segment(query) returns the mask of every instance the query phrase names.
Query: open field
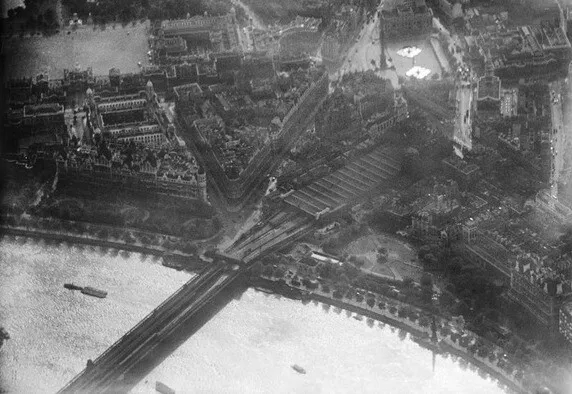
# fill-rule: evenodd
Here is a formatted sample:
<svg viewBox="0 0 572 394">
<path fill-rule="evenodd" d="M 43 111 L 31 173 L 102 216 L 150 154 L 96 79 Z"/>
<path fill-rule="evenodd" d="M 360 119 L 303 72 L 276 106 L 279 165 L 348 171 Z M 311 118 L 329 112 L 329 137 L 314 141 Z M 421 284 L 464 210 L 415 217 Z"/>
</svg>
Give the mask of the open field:
<svg viewBox="0 0 572 394">
<path fill-rule="evenodd" d="M 124 73 L 137 72 L 139 60 L 142 64 L 147 64 L 148 41 L 147 37 L 148 23 L 139 23 L 134 26 L 130 25 L 123 28 L 118 24 L 115 29 L 109 25 L 104 31 L 98 26 L 94 31 L 92 26 L 87 26 L 72 30 L 67 29 L 52 36 L 14 37 L 4 39 L 5 71 L 4 79 L 33 76 L 47 70 L 52 78 L 63 78 L 63 68 L 72 69 L 77 62 L 83 69 L 91 66 L 95 75 L 107 75 L 111 67 L 117 67 Z"/>
</svg>

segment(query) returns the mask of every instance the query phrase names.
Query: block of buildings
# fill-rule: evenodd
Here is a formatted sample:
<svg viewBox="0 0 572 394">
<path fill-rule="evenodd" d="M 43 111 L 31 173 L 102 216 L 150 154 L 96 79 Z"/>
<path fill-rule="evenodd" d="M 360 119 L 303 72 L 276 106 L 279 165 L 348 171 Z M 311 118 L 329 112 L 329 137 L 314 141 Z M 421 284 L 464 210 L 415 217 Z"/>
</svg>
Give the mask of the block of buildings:
<svg viewBox="0 0 572 394">
<path fill-rule="evenodd" d="M 122 144 L 104 144 L 98 147 L 92 146 L 83 146 L 79 148 L 73 146 L 47 147 L 40 147 L 35 153 L 37 159 L 47 165 L 53 165 L 57 167 L 60 180 L 113 188 L 118 191 L 135 191 L 157 196 L 164 195 L 186 199 L 207 202 L 206 177 L 204 170 L 200 168 L 193 155 L 188 151 L 163 147 L 151 148 L 141 144 L 128 145 Z"/>
<path fill-rule="evenodd" d="M 239 43 L 236 19 L 235 14 L 231 13 L 227 15 L 217 16 L 195 16 L 185 19 L 162 21 L 159 33 L 159 37 L 170 38 L 180 37 L 185 40 L 187 44 L 187 48 L 200 47 L 206 47 L 216 52 L 220 52 L 238 49 Z M 175 41 L 173 40 L 162 44 L 165 50 L 169 47 L 174 48 L 176 52 L 181 52 L 184 45 L 180 40 Z"/>
<path fill-rule="evenodd" d="M 500 78 L 494 75 L 486 75 L 478 79 L 477 94 L 477 110 L 481 115 L 486 114 L 497 116 L 500 114 L 501 104 L 501 83 Z"/>
<path fill-rule="evenodd" d="M 433 13 L 431 9 L 426 5 L 425 0 L 397 0 L 393 6 L 385 8 L 380 11 L 380 34 L 387 40 L 397 39 L 417 35 L 424 35 L 430 33 L 432 29 L 432 23 Z"/>
<path fill-rule="evenodd" d="M 314 112 L 326 96 L 328 91 L 328 77 L 324 69 L 312 67 L 283 73 L 279 76 L 270 58 L 269 68 L 265 72 L 264 61 L 260 67 L 246 63 L 239 82 L 236 86 L 217 85 L 204 89 L 192 84 L 176 88 L 177 111 L 185 126 L 193 135 L 193 139 L 218 187 L 231 204 L 240 203 L 263 177 L 267 172 L 273 156 L 291 143 L 302 130 L 302 126 Z M 261 59 L 253 59 L 254 64 L 259 64 Z"/>
<path fill-rule="evenodd" d="M 459 252 L 469 261 L 495 273 L 510 287 L 506 295 L 506 299 L 519 305 L 542 326 L 554 332 L 558 330 L 559 310 L 564 300 L 572 294 L 572 261 L 569 256 L 561 253 L 558 245 L 539 234 L 538 223 L 528 217 L 535 212 L 512 218 L 501 209 L 496 214 L 486 210 L 468 220 L 462 225 L 463 241 L 457 245 Z M 549 212 L 537 210 L 543 220 L 553 220 L 558 217 Z"/>
<path fill-rule="evenodd" d="M 452 178 L 457 180 L 461 186 L 466 187 L 474 183 L 478 178 L 481 172 L 479 167 L 475 164 L 468 163 L 461 159 L 456 156 L 452 156 L 443 160 L 444 167 L 447 172 Z"/>
<path fill-rule="evenodd" d="M 95 93 L 89 87 L 86 93 L 89 111 L 88 120 L 90 127 L 93 131 L 94 137 L 99 134 L 101 138 L 107 138 L 116 142 L 138 142 L 147 145 L 159 146 L 166 142 L 174 133 L 174 125 L 168 120 L 159 104 L 152 82 L 148 80 L 145 89 L 133 94 L 120 94 L 100 96 Z"/>
<path fill-rule="evenodd" d="M 462 0 L 437 0 L 437 5 L 439 9 L 445 17 L 448 22 L 450 22 L 456 19 L 462 18 L 464 14 L 463 11 Z M 468 1 L 464 0 L 465 4 Z"/>
<path fill-rule="evenodd" d="M 377 76 L 373 71 L 361 73 L 349 74 L 343 76 L 336 90 L 326 101 L 316 116 L 316 132 L 320 138 L 332 141 L 358 138 L 366 133 L 373 137 L 378 136 L 390 127 L 407 118 L 408 114 L 408 105 L 400 90 L 395 90 L 392 86 L 390 81 Z"/>
<path fill-rule="evenodd" d="M 564 70 L 567 66 L 571 56 L 571 48 L 570 43 L 566 35 L 560 27 L 548 24 L 535 26 L 523 26 L 504 28 L 495 25 L 489 29 L 476 29 L 471 32 L 471 39 L 466 40 L 469 46 L 468 51 L 474 54 L 478 54 L 475 66 L 482 69 L 486 63 L 490 63 L 496 75 L 502 78 L 512 79 L 525 78 L 533 73 L 542 74 Z"/>
</svg>

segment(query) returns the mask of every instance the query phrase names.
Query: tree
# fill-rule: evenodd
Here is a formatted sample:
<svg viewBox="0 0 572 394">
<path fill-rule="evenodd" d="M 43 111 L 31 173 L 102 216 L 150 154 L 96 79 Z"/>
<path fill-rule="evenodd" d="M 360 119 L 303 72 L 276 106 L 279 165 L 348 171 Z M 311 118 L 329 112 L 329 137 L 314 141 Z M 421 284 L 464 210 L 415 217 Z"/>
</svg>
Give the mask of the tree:
<svg viewBox="0 0 572 394">
<path fill-rule="evenodd" d="M 430 274 L 424 273 L 421 278 L 420 283 L 423 288 L 432 288 L 433 284 L 432 278 Z"/>
<path fill-rule="evenodd" d="M 414 281 L 411 277 L 407 276 L 403 279 L 403 286 L 406 288 L 411 288 L 413 285 Z"/>
<path fill-rule="evenodd" d="M 454 297 L 452 296 L 450 292 L 445 290 L 440 296 L 439 299 L 440 304 L 444 307 L 447 308 L 453 305 L 455 301 Z"/>
<path fill-rule="evenodd" d="M 263 270 L 263 267 L 259 260 L 251 266 L 250 271 L 250 276 L 253 277 L 258 277 L 262 274 Z"/>
<path fill-rule="evenodd" d="M 274 272 L 273 267 L 271 265 L 268 265 L 264 266 L 262 274 L 267 277 L 272 277 Z"/>
</svg>

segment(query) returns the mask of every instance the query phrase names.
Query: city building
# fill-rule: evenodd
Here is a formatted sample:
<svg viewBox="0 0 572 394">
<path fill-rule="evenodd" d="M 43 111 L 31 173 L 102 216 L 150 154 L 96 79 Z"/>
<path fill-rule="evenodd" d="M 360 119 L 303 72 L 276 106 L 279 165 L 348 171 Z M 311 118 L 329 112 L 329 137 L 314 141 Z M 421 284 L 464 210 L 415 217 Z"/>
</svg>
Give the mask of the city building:
<svg viewBox="0 0 572 394">
<path fill-rule="evenodd" d="M 235 50 L 239 49 L 238 28 L 235 15 L 231 12 L 230 14 L 221 16 L 195 16 L 185 19 L 162 21 L 159 33 L 159 38 L 167 38 L 182 37 L 186 42 L 186 48 L 205 47 L 215 52 L 219 52 Z M 178 41 L 169 41 L 168 46 L 175 48 L 174 52 L 182 52 L 183 44 L 179 39 Z M 163 43 L 161 48 L 166 50 L 166 43 Z"/>
<path fill-rule="evenodd" d="M 63 105 L 57 104 L 39 104 L 35 105 L 26 105 L 20 109 L 8 111 L 7 116 L 8 125 L 13 126 L 22 126 L 22 127 L 30 130 L 33 134 L 46 130 L 58 130 L 65 126 L 64 113 L 64 109 Z"/>
<path fill-rule="evenodd" d="M 462 2 L 461 0 L 437 0 L 437 4 L 438 8 L 446 18 L 447 22 L 450 22 L 456 19 L 464 17 Z"/>
<path fill-rule="evenodd" d="M 95 81 L 92 68 L 90 66 L 85 70 L 81 70 L 79 64 L 73 69 L 64 69 L 63 87 L 68 91 L 72 92 L 85 91 L 88 87 L 93 85 Z"/>
<path fill-rule="evenodd" d="M 200 168 L 193 155 L 186 150 L 174 149 L 164 145 L 152 148 L 138 143 L 128 145 L 109 143 L 98 147 L 85 145 L 78 148 L 74 146 L 42 146 L 33 153 L 37 161 L 42 161 L 46 165 L 52 165 L 57 167 L 60 181 L 66 182 L 83 183 L 108 188 L 117 191 L 127 191 L 144 192 L 151 197 L 159 197 L 163 195 L 207 203 L 206 176 L 204 170 Z"/>
<path fill-rule="evenodd" d="M 426 5 L 425 0 L 397 0 L 391 8 L 384 8 L 380 13 L 380 35 L 388 40 L 406 37 L 416 35 L 424 35 L 430 33 L 432 29 L 432 23 L 433 13 L 431 9 Z"/>
<path fill-rule="evenodd" d="M 468 163 L 461 159 L 456 156 L 451 157 L 447 158 L 442 161 L 445 169 L 453 179 L 457 179 L 460 186 L 466 187 L 474 183 L 478 178 L 481 173 L 479 167 L 475 164 Z"/>
<path fill-rule="evenodd" d="M 531 204 L 527 214 L 510 215 L 510 211 L 514 212 L 509 202 L 498 207 L 495 204 L 466 220 L 462 226 L 463 241 L 455 245 L 458 252 L 469 262 L 496 273 L 510 289 L 505 295 L 506 302 L 518 304 L 542 326 L 554 332 L 558 330 L 558 316 L 560 307 L 563 301 L 572 294 L 572 261 L 570 256 L 561 253 L 559 244 L 537 233 L 548 223 L 552 226 L 560 220 L 557 215 L 537 205 Z M 492 190 L 486 190 L 490 200 Z M 538 223 L 539 217 L 543 221 Z"/>
<path fill-rule="evenodd" d="M 475 68 L 482 68 L 485 64 L 490 63 L 496 75 L 502 78 L 511 79 L 527 78 L 531 74 L 547 74 L 565 70 L 571 57 L 571 47 L 568 39 L 560 27 L 546 23 L 541 25 L 509 27 L 502 27 L 494 25 L 486 29 L 473 29 L 470 38 L 466 39 L 469 53 L 478 54 L 478 61 L 474 62 Z"/>
<path fill-rule="evenodd" d="M 270 58 L 269 63 L 259 59 L 246 61 L 239 84 L 235 86 L 218 85 L 203 89 L 196 85 L 181 86 L 175 89 L 177 100 L 177 111 L 185 126 L 192 134 L 195 145 L 202 154 L 209 172 L 219 188 L 231 204 L 239 203 L 262 177 L 266 172 L 273 156 L 291 143 L 302 130 L 302 126 L 327 96 L 329 83 L 327 73 L 321 68 L 312 67 L 283 72 L 278 76 Z"/>
<path fill-rule="evenodd" d="M 86 94 L 89 111 L 89 120 L 94 136 L 98 135 L 116 142 L 129 142 L 133 141 L 149 145 L 160 146 L 174 135 L 174 126 L 167 118 L 158 102 L 153 83 L 148 79 L 145 89 L 133 94 L 114 94 L 102 96 L 96 95 L 92 89 L 88 88 Z"/>
<path fill-rule="evenodd" d="M 500 78 L 494 75 L 486 75 L 478 79 L 477 92 L 477 110 L 480 115 L 486 114 L 491 115 L 496 115 L 500 114 L 501 104 L 501 83 Z"/>
<path fill-rule="evenodd" d="M 402 94 L 401 90 L 395 90 L 389 80 L 378 77 L 372 70 L 363 73 L 347 74 L 343 76 L 333 94 L 329 96 L 316 115 L 316 132 L 321 139 L 332 141 L 361 138 L 366 132 L 372 137 L 376 137 L 384 133 L 387 129 L 408 117 L 408 105 Z"/>
<path fill-rule="evenodd" d="M 501 91 L 501 99 L 500 110 L 503 117 L 509 118 L 516 117 L 518 113 L 518 88 L 511 88 L 505 89 L 504 87 Z"/>
<path fill-rule="evenodd" d="M 559 320 L 559 331 L 568 341 L 572 343 L 572 302 L 567 302 L 562 305 L 560 309 Z"/>
</svg>

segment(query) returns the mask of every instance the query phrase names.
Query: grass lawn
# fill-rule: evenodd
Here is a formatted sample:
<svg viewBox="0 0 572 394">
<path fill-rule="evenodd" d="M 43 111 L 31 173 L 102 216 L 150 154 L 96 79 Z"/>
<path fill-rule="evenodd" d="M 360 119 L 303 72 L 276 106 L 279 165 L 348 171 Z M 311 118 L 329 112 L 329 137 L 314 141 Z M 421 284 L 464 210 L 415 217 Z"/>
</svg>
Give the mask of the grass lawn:
<svg viewBox="0 0 572 394">
<path fill-rule="evenodd" d="M 83 69 L 91 66 L 95 75 L 107 75 L 111 67 L 118 67 L 122 73 L 138 72 L 138 62 L 148 64 L 147 56 L 148 46 L 148 23 L 137 23 L 136 27 L 130 24 L 124 28 L 118 24 L 115 29 L 109 24 L 104 31 L 98 26 L 94 31 L 92 26 L 85 26 L 74 30 L 66 29 L 52 36 L 37 36 L 21 38 L 17 36 L 4 39 L 5 71 L 4 79 L 34 76 L 45 70 L 49 72 L 51 78 L 63 78 L 63 68 L 72 69 L 78 62 Z"/>
</svg>

